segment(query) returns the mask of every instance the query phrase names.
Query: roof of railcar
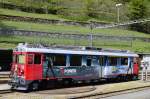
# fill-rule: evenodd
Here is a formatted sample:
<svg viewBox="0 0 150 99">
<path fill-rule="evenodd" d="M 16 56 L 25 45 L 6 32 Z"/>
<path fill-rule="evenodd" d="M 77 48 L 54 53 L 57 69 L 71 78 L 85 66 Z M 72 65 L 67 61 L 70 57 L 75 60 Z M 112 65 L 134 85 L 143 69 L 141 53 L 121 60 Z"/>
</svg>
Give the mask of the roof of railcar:
<svg viewBox="0 0 150 99">
<path fill-rule="evenodd" d="M 14 50 L 14 51 L 27 52 L 31 52 L 46 53 L 62 54 L 73 54 L 88 55 L 97 55 L 112 56 L 119 56 L 134 57 L 138 57 L 138 55 L 132 52 L 128 51 L 118 50 L 106 49 L 98 48 L 82 47 L 66 47 L 68 46 L 64 47 L 65 46 L 61 47 L 59 45 L 59 47 L 57 46 L 53 47 L 55 46 L 46 47 L 39 45 L 41 46 L 37 45 L 39 46 L 32 46 L 28 44 L 19 44 Z"/>
</svg>

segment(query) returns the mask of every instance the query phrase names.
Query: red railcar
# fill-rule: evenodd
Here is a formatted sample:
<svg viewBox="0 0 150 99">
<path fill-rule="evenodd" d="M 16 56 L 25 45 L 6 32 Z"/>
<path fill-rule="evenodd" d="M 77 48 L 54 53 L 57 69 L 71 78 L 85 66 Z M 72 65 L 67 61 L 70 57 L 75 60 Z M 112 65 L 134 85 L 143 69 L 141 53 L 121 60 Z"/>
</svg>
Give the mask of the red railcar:
<svg viewBox="0 0 150 99">
<path fill-rule="evenodd" d="M 13 52 L 13 61 L 11 71 L 11 78 L 10 85 L 11 85 L 13 89 L 25 90 L 32 89 L 34 90 L 39 88 L 39 87 L 44 84 L 41 83 L 49 81 L 60 80 L 65 81 L 63 80 L 72 81 L 85 81 L 105 79 L 115 78 L 123 76 L 128 76 L 131 78 L 136 78 L 138 75 L 138 64 L 137 64 L 133 62 L 135 57 L 138 57 L 138 55 L 134 53 L 128 51 L 116 50 L 108 50 L 91 48 L 91 49 L 83 47 L 79 48 L 62 48 L 58 47 L 56 48 L 50 47 L 52 48 L 42 46 L 40 45 L 37 46 L 25 44 L 20 44 Z"/>
</svg>

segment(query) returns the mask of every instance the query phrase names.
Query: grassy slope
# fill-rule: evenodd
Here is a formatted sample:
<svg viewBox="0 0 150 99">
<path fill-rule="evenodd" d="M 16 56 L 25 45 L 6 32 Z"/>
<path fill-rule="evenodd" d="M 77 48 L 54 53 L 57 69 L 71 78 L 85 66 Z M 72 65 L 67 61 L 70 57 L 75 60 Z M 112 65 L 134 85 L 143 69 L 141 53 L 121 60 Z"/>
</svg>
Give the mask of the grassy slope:
<svg viewBox="0 0 150 99">
<path fill-rule="evenodd" d="M 83 33 L 83 34 L 91 32 L 89 28 L 86 28 L 74 26 L 70 26 L 54 25 L 36 24 L 32 23 L 22 22 L 3 21 L 0 24 L 0 28 L 1 26 L 19 29 L 32 30 L 41 31 L 45 31 L 49 32 L 51 31 L 55 32 L 74 33 Z M 90 41 L 84 40 L 85 41 L 81 40 L 61 39 L 55 39 L 32 37 L 28 37 L 12 36 L 6 37 L 0 36 L 0 48 L 14 48 L 18 42 L 44 42 L 52 44 L 55 43 L 59 44 L 72 45 L 83 45 L 87 46 L 89 42 Z M 143 42 L 139 41 L 134 41 L 131 43 L 130 41 L 121 41 L 117 42 L 105 40 L 99 40 L 97 41 L 93 41 L 94 46 L 110 48 L 125 49 L 127 49 L 140 52 L 144 51 L 145 52 L 150 52 L 150 43 Z M 23 12 L 19 11 L 4 9 L 0 8 L 0 14 L 9 15 L 21 16 L 47 19 L 55 19 L 64 20 L 68 20 L 61 17 L 62 16 L 47 14 L 36 14 Z M 148 37 L 150 37 L 150 35 L 142 33 L 132 31 L 117 29 L 96 29 L 92 32 L 95 34 L 95 33 L 104 35 L 129 36 Z M 132 44 L 132 47 L 131 45 Z"/>
<path fill-rule="evenodd" d="M 19 16 L 26 17 L 40 18 L 45 19 L 52 19 L 56 20 L 54 19 L 59 20 L 68 20 L 60 17 L 61 16 L 50 14 L 43 14 L 31 13 L 14 10 L 12 10 L 1 8 L 0 9 L 0 14 L 7 15 Z"/>
<path fill-rule="evenodd" d="M 1 25 L 3 24 L 3 26 L 11 28 L 21 29 L 30 30 L 42 31 L 55 32 L 71 33 L 75 33 L 86 34 L 91 32 L 92 31 L 88 28 L 79 27 L 75 26 L 71 26 L 55 25 L 38 24 L 23 22 L 22 22 L 4 21 L 0 21 L 2 22 Z M 42 38 L 36 37 L 28 37 L 12 36 L 8 36 L 6 37 L 0 36 L 0 47 L 3 48 L 13 48 L 20 42 L 34 42 L 36 43 L 43 42 L 51 44 L 55 44 L 72 45 L 78 45 L 87 46 L 90 44 L 88 40 L 79 40 L 81 39 L 75 40 L 69 38 L 67 39 L 55 38 L 57 39 L 49 38 L 45 38 L 47 37 Z M 139 52 L 145 51 L 143 52 L 150 52 L 150 43 L 143 42 L 139 41 L 132 41 L 134 42 L 128 41 L 115 41 L 109 40 L 102 39 L 98 40 L 93 40 L 93 45 L 99 47 L 109 48 L 120 49 L 126 49 Z M 125 30 L 117 29 L 97 29 L 93 31 L 94 35 L 96 32 L 97 34 L 108 35 L 125 36 L 131 36 L 146 37 L 150 37 L 150 35 L 137 32 Z"/>
<path fill-rule="evenodd" d="M 18 36 L 0 36 L 0 47 L 3 48 L 13 48 L 20 42 L 37 43 L 55 44 L 64 45 L 76 45 L 85 46 L 89 46 L 90 42 L 87 40 L 80 40 L 82 39 L 74 40 L 69 38 L 67 39 L 57 38 L 53 39 L 55 38 L 42 37 L 38 37 L 34 36 L 35 37 Z M 139 52 L 150 52 L 150 43 L 143 42 L 139 41 L 133 41 L 132 43 L 129 41 L 114 41 L 101 39 L 99 40 L 93 40 L 93 46 L 107 48 L 119 49 L 128 50 Z"/>
<path fill-rule="evenodd" d="M 48 14 L 44 14 L 32 13 L 20 11 L 18 9 L 18 11 L 16 10 L 12 10 L 8 9 L 0 8 L 0 14 L 5 15 L 16 16 L 27 17 L 38 18 L 45 19 L 56 20 L 71 21 L 86 22 L 90 21 L 88 22 L 93 21 L 107 23 L 111 23 L 108 21 L 103 19 L 101 22 L 100 20 L 93 18 L 89 18 L 89 20 L 88 21 L 84 21 L 83 19 L 83 21 L 75 20 L 67 19 L 69 18 L 60 15 Z"/>
<path fill-rule="evenodd" d="M 76 26 L 70 26 L 58 25 L 42 24 L 38 24 L 25 22 L 21 22 L 7 21 L 1 21 L 0 27 L 4 26 L 6 27 L 18 29 L 31 30 L 40 31 L 51 32 L 55 32 L 70 33 L 88 34 L 91 33 L 91 31 L 89 28 L 82 27 Z M 118 36 L 129 36 L 144 37 L 150 37 L 150 35 L 148 34 L 146 34 L 138 32 L 126 30 L 118 29 L 94 29 L 92 32 L 93 34 L 109 35 Z"/>
</svg>

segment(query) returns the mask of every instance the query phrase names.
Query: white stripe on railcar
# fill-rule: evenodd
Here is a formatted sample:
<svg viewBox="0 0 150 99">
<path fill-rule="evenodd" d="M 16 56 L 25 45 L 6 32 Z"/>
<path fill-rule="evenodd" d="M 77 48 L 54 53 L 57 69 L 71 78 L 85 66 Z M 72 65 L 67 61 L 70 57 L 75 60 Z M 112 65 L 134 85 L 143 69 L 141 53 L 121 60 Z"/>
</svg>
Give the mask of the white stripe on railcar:
<svg viewBox="0 0 150 99">
<path fill-rule="evenodd" d="M 105 52 L 101 51 L 95 51 L 81 50 L 70 50 L 58 49 L 54 49 L 40 48 L 32 48 L 22 47 L 20 51 L 31 52 L 46 53 L 53 53 L 57 54 L 55 53 L 60 54 L 73 54 L 88 55 L 98 55 L 113 56 L 119 56 L 134 57 L 138 57 L 138 55 L 134 53 L 128 52 L 124 53 L 118 52 L 107 52 L 103 51 Z"/>
</svg>

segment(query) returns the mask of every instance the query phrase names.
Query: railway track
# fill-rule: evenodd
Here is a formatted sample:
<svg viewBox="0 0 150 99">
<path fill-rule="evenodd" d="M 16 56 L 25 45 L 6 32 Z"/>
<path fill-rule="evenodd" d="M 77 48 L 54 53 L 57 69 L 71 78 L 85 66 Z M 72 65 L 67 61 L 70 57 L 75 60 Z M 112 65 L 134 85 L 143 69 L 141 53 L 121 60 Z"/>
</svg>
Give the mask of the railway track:
<svg viewBox="0 0 150 99">
<path fill-rule="evenodd" d="M 9 86 L 6 86 L 8 82 L 8 80 L 10 80 L 9 76 L 10 72 L 0 72 L 0 94 L 12 93 L 12 91 L 10 90 L 11 89 L 7 87 Z"/>
<path fill-rule="evenodd" d="M 6 90 L 0 90 L 0 94 L 2 94 L 13 93 L 10 89 Z"/>
<path fill-rule="evenodd" d="M 8 82 L 8 80 L 10 80 L 9 76 L 10 72 L 0 72 L 0 84 L 3 84 Z"/>
<path fill-rule="evenodd" d="M 116 96 L 118 95 L 131 93 L 144 90 L 150 88 L 150 84 L 145 86 L 146 82 L 140 81 L 135 81 L 123 82 L 111 81 L 113 82 L 102 81 L 100 82 L 86 83 L 82 84 L 78 84 L 70 86 L 62 86 L 50 89 L 38 91 L 27 93 L 26 94 L 21 92 L 14 92 L 9 89 L 7 90 L 0 90 L 0 96 L 5 97 L 9 98 L 9 96 L 7 97 L 7 95 L 12 95 L 12 96 L 16 94 L 12 94 L 15 93 L 19 94 L 21 97 L 25 97 L 25 98 L 22 99 L 31 99 L 26 97 L 36 97 L 38 97 L 35 95 L 38 95 L 41 97 L 38 99 L 45 99 L 45 97 L 49 97 L 52 96 L 53 99 L 54 99 L 53 96 L 55 97 L 56 96 L 60 97 L 61 95 L 66 97 L 70 99 L 97 99 L 109 97 Z M 98 92 L 97 89 L 98 91 L 101 87 L 113 84 L 117 85 L 121 83 L 131 83 L 134 82 L 139 82 L 144 85 L 139 87 L 134 87 L 125 89 L 109 91 L 107 92 L 103 92 L 103 90 L 102 90 Z M 108 90 L 106 89 L 110 87 L 108 87 L 104 89 Z M 90 94 L 85 94 L 87 93 L 92 93 Z M 15 99 L 17 98 L 13 98 L 11 99 Z M 80 95 L 77 94 L 82 94 Z M 148 81 L 147 83 L 149 83 Z M 136 85 L 135 83 L 134 85 Z M 0 86 L 1 88 L 1 84 Z M 34 95 L 32 95 L 33 93 Z M 97 93 L 94 93 L 95 92 Z M 22 96 L 23 95 L 25 96 Z"/>
</svg>

